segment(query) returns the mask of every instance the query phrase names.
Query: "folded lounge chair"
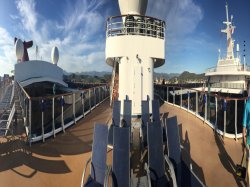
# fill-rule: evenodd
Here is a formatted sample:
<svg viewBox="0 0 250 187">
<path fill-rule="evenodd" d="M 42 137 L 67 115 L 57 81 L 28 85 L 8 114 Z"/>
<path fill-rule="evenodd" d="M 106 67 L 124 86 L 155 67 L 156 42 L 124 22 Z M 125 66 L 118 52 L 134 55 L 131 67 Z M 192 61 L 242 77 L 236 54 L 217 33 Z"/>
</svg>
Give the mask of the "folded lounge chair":
<svg viewBox="0 0 250 187">
<path fill-rule="evenodd" d="M 108 179 L 111 174 L 112 180 L 112 187 L 129 187 L 130 185 L 130 128 L 126 126 L 127 127 L 120 127 L 114 126 L 113 131 L 114 140 L 113 143 L 113 157 L 112 166 L 109 170 L 108 168 L 109 173 L 107 173 L 105 180 L 105 186 L 108 186 Z"/>
<path fill-rule="evenodd" d="M 146 146 L 147 144 L 147 126 L 150 121 L 149 106 L 149 102 L 147 99 L 146 101 L 142 101 L 142 107 L 141 111 L 142 109 L 141 118 L 141 137 L 143 145 Z"/>
<path fill-rule="evenodd" d="M 100 124 L 96 124 L 94 130 L 93 140 L 92 151 L 92 158 L 89 159 L 86 164 L 83 173 L 82 178 L 81 187 L 100 187 L 104 186 L 104 182 L 106 170 L 107 147 L 108 137 L 108 126 Z M 91 161 L 91 171 L 86 183 L 83 184 L 86 170 L 87 166 Z"/>
<path fill-rule="evenodd" d="M 168 155 L 170 159 L 174 166 L 176 175 L 177 181 L 178 186 L 197 187 L 201 187 L 205 186 L 199 179 L 192 170 L 186 165 L 182 159 L 181 152 L 180 139 L 178 126 L 176 117 L 172 117 L 167 119 L 166 131 L 168 144 Z"/>
<path fill-rule="evenodd" d="M 112 120 L 112 124 L 111 125 L 109 128 L 108 141 L 108 145 L 112 147 L 113 145 L 113 127 L 115 126 L 119 126 L 120 124 L 120 117 L 121 105 L 121 101 L 117 100 L 115 100 L 113 106 Z"/>
<path fill-rule="evenodd" d="M 165 187 L 170 186 L 170 182 L 166 174 L 165 167 L 165 162 L 169 163 L 169 161 L 164 157 L 163 148 L 162 127 L 159 121 L 157 122 L 153 122 L 148 124 L 147 129 L 148 152 L 148 172 L 150 173 L 151 183 L 152 187 Z M 172 180 L 175 181 L 175 178 Z"/>
</svg>

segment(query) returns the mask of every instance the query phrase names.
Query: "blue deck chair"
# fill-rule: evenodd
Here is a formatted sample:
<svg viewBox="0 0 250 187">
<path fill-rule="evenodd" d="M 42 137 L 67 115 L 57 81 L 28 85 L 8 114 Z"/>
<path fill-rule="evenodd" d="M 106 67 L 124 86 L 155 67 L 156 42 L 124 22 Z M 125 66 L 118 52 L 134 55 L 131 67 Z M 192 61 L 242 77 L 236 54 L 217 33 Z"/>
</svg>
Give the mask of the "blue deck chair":
<svg viewBox="0 0 250 187">
<path fill-rule="evenodd" d="M 198 178 L 192 170 L 186 165 L 182 159 L 181 152 L 180 139 L 178 125 L 176 115 L 175 117 L 169 118 L 167 120 L 166 132 L 167 136 L 168 144 L 168 155 L 174 166 L 176 175 L 177 181 L 178 186 L 197 187 L 200 187 L 205 186 Z"/>
<path fill-rule="evenodd" d="M 168 155 L 174 166 L 177 180 L 178 187 L 179 186 L 181 185 L 181 173 L 182 168 L 181 155 L 180 139 L 179 135 L 179 131 L 178 127 L 177 120 L 176 116 L 167 119 L 166 131 L 168 146 Z"/>
<path fill-rule="evenodd" d="M 118 127 L 114 126 L 114 138 L 113 153 L 112 168 L 108 171 L 111 172 L 106 175 L 105 184 L 105 186 L 107 186 L 108 180 L 108 176 L 112 175 L 112 187 L 129 187 L 130 185 L 130 128 L 126 126 L 124 127 Z"/>
<path fill-rule="evenodd" d="M 182 186 L 189 187 L 205 187 L 205 186 L 192 170 L 190 170 L 190 169 L 182 160 L 182 177 L 181 182 Z"/>
<path fill-rule="evenodd" d="M 149 106 L 149 101 L 147 100 L 145 101 L 144 99 L 142 102 L 142 107 L 141 111 L 142 109 L 141 118 L 141 134 L 142 132 L 141 136 L 143 145 L 146 146 L 147 142 L 147 125 L 150 121 Z"/>
<path fill-rule="evenodd" d="M 155 121 L 156 122 L 160 122 L 160 114 L 159 109 L 160 107 L 159 100 L 152 100 L 152 109 L 153 123 Z"/>
<path fill-rule="evenodd" d="M 108 140 L 108 126 L 100 124 L 96 124 L 94 130 L 93 138 L 92 151 L 92 158 L 89 159 L 86 164 L 84 170 L 82 178 L 82 185 L 80 186 L 89 187 L 100 187 L 104 186 L 104 182 L 106 169 L 107 146 Z M 84 178 L 87 166 L 91 161 L 91 167 L 90 174 L 88 178 L 86 183 L 83 185 Z"/>
<path fill-rule="evenodd" d="M 121 106 L 121 102 L 119 100 L 115 100 L 113 106 L 112 121 L 112 123 L 109 129 L 108 141 L 108 145 L 113 146 L 113 127 L 115 126 L 119 126 L 120 124 L 120 116 Z"/>
<path fill-rule="evenodd" d="M 125 125 L 129 127 L 131 127 L 131 116 L 132 104 L 131 100 L 124 100 L 124 107 L 123 116 L 123 120 L 124 120 L 126 124 Z"/>
<path fill-rule="evenodd" d="M 163 150 L 163 146 L 162 127 L 160 123 L 161 122 L 152 122 L 148 124 L 147 129 L 148 152 L 148 164 L 150 175 L 152 187 L 165 187 L 170 186 L 168 179 L 165 173 L 165 162 Z"/>
</svg>

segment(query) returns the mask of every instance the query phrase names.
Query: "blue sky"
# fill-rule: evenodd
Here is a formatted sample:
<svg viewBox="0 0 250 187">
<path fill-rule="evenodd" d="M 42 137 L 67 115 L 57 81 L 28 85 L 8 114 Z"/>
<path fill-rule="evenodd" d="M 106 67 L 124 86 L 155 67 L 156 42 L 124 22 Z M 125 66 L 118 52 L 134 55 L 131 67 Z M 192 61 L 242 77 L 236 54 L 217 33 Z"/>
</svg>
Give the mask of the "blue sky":
<svg viewBox="0 0 250 187">
<path fill-rule="evenodd" d="M 30 59 L 35 59 L 35 46 L 39 45 L 39 58 L 50 62 L 51 47 L 58 46 L 60 55 L 59 66 L 69 72 L 96 71 L 111 71 L 111 69 L 105 62 L 105 22 L 108 17 L 114 15 L 119 15 L 118 0 L 16 0 L 0 0 L 0 76 L 13 70 L 16 62 L 13 41 L 15 36 L 27 41 L 33 39 L 35 45 L 30 49 L 29 50 Z M 215 66 L 217 62 L 219 48 L 225 51 L 225 36 L 219 30 L 225 27 L 222 23 L 225 19 L 225 0 L 148 0 L 148 6 L 146 15 L 153 16 L 165 20 L 167 25 L 166 34 L 166 62 L 164 66 L 156 69 L 157 72 L 175 72 L 179 73 L 185 70 L 197 73 L 202 73 L 209 67 Z M 228 0 L 230 14 L 234 14 L 234 21 L 236 28 L 234 38 L 240 45 L 242 50 L 244 39 L 247 45 L 246 50 L 247 59 L 250 55 L 250 24 L 249 26 L 250 13 L 249 9 L 250 5 L 250 0 Z"/>
</svg>

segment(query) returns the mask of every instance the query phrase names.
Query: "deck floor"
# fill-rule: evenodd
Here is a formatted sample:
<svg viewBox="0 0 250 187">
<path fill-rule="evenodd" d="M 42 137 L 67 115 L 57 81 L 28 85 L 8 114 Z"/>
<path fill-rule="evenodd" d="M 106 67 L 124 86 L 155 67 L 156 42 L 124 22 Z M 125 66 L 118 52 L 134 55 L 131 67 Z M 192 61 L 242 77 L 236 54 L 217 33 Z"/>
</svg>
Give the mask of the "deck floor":
<svg viewBox="0 0 250 187">
<path fill-rule="evenodd" d="M 245 181 L 240 180 L 235 174 L 235 170 L 236 164 L 240 163 L 242 156 L 242 142 L 241 138 L 237 143 L 235 140 L 226 138 L 223 140 L 222 136 L 215 135 L 212 129 L 197 117 L 183 110 L 178 107 L 167 104 L 163 104 L 160 109 L 161 113 L 165 113 L 169 117 L 177 116 L 177 120 L 179 125 L 179 129 L 181 138 L 181 143 L 186 151 L 190 153 L 192 162 L 193 170 L 206 185 L 206 186 L 217 187 L 226 187 L 245 186 Z"/>
<path fill-rule="evenodd" d="M 75 125 L 66 130 L 66 132 L 58 134 L 56 138 L 47 139 L 45 143 L 38 143 L 34 144 L 30 147 L 25 144 L 25 136 L 21 133 L 13 140 L 0 138 L 0 186 L 13 187 L 19 186 L 22 187 L 29 186 L 42 187 L 46 186 L 51 187 L 69 187 L 79 187 L 80 185 L 83 168 L 87 160 L 91 155 L 92 138 L 93 130 L 93 124 L 99 122 L 104 123 L 108 123 L 111 118 L 111 109 L 108 101 L 107 100 Z M 243 181 L 239 181 L 234 172 L 236 163 L 240 163 L 242 152 L 241 141 L 227 139 L 223 140 L 220 136 L 215 136 L 211 128 L 206 125 L 199 119 L 193 115 L 176 107 L 167 104 L 163 104 L 160 109 L 162 113 L 166 113 L 167 117 L 177 116 L 182 144 L 187 152 L 190 152 L 193 168 L 195 172 L 204 183 L 208 186 L 224 187 L 244 186 Z M 108 159 L 108 163 L 111 163 L 112 156 L 109 151 Z"/>
</svg>

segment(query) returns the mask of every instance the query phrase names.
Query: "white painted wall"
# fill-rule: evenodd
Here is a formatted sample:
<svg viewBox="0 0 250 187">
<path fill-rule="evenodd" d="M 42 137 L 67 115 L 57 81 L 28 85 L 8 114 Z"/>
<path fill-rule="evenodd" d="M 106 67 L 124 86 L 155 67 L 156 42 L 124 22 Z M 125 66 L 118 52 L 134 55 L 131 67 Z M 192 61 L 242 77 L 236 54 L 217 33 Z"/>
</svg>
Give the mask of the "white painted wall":
<svg viewBox="0 0 250 187">
<path fill-rule="evenodd" d="M 63 82 L 63 70 L 59 67 L 49 62 L 37 60 L 31 60 L 33 61 L 28 61 L 20 63 L 15 64 L 15 81 L 21 82 L 32 78 L 40 78 L 38 77 L 44 78 L 48 78 L 48 80 L 58 80 L 58 82 Z"/>
</svg>

